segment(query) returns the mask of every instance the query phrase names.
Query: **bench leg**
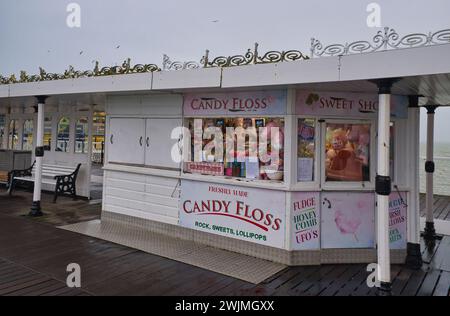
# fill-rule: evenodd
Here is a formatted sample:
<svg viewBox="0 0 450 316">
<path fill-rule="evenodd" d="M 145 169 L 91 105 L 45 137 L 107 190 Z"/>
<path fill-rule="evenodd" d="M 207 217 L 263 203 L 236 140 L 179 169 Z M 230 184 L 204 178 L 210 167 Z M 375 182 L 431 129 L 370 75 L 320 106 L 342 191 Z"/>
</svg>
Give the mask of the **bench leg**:
<svg viewBox="0 0 450 316">
<path fill-rule="evenodd" d="M 75 186 L 72 192 L 72 196 L 74 201 L 77 200 L 76 190 Z"/>
<path fill-rule="evenodd" d="M 56 202 L 58 196 L 58 192 L 56 188 L 55 190 L 53 199 L 53 203 L 57 203 Z"/>
<path fill-rule="evenodd" d="M 8 191 L 9 196 L 12 196 L 12 192 L 15 186 L 15 181 L 13 180 L 11 180 L 11 182 L 9 186 Z"/>
</svg>

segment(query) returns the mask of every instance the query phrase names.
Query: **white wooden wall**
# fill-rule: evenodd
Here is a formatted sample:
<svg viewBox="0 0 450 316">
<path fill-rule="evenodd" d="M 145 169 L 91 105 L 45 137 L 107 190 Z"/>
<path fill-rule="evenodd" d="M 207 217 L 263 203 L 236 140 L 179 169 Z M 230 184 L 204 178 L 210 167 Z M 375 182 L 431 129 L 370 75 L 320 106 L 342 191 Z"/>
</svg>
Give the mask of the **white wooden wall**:
<svg viewBox="0 0 450 316">
<path fill-rule="evenodd" d="M 178 179 L 126 172 L 105 170 L 104 177 L 104 189 L 103 210 L 151 220 L 173 224 L 178 224 L 178 206 L 180 193 L 178 183 Z"/>
<path fill-rule="evenodd" d="M 153 96 L 145 95 L 126 96 L 111 96 L 107 97 L 106 110 L 107 120 L 105 141 L 106 149 L 105 153 L 103 205 L 103 211 L 112 212 L 142 218 L 173 224 L 178 224 L 179 218 L 179 199 L 180 191 L 179 184 L 180 170 L 176 170 L 177 165 L 166 164 L 172 160 L 167 156 L 168 152 L 161 153 L 161 149 L 153 149 L 161 144 L 167 143 L 166 150 L 172 140 L 168 132 L 160 128 L 154 128 L 154 124 L 162 121 L 182 123 L 182 95 L 157 95 Z M 126 132 L 135 136 L 128 140 L 131 144 L 121 143 L 120 135 L 116 135 L 126 127 L 115 123 L 121 121 L 128 124 L 129 128 L 136 130 Z M 144 135 L 143 146 L 139 144 L 139 132 Z M 121 156 L 127 157 L 131 165 L 126 165 Z M 146 148 L 146 136 L 150 137 L 149 148 Z M 147 162 L 145 166 L 133 166 L 132 163 L 141 164 Z M 149 159 L 150 154 L 158 159 Z M 171 170 L 163 169 L 168 167 L 176 167 Z M 111 134 L 113 134 L 113 144 L 111 144 Z"/>
</svg>

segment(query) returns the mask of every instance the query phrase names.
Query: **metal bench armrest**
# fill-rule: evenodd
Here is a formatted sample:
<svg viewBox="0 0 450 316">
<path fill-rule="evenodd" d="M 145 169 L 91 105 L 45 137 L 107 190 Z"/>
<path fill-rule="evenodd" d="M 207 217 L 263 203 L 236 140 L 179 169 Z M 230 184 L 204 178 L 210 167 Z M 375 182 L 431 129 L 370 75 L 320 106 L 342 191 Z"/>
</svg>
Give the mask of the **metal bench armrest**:
<svg viewBox="0 0 450 316">
<path fill-rule="evenodd" d="M 24 169 L 15 169 L 9 172 L 8 175 L 9 182 L 15 177 L 20 177 L 31 176 L 32 174 L 32 170 L 35 164 L 35 160 L 32 165 L 28 168 Z"/>
<path fill-rule="evenodd" d="M 52 201 L 57 202 L 56 201 L 58 194 L 69 193 L 76 197 L 76 181 L 79 169 L 80 169 L 81 165 L 81 163 L 79 163 L 76 168 L 75 171 L 70 174 L 64 175 L 58 175 L 53 177 L 56 181 L 55 193 L 54 200 Z"/>
</svg>

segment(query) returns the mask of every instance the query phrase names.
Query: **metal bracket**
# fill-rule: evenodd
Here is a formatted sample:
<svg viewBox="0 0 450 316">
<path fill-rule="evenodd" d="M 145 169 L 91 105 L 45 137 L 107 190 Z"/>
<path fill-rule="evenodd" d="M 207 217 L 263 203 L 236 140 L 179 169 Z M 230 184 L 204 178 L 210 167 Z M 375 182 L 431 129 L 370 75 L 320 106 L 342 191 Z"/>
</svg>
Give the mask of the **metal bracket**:
<svg viewBox="0 0 450 316">
<path fill-rule="evenodd" d="M 35 149 L 35 156 L 38 157 L 43 157 L 44 155 L 44 147 L 42 146 L 37 146 Z"/>
<path fill-rule="evenodd" d="M 434 173 L 435 170 L 435 166 L 434 161 L 426 161 L 425 164 L 425 172 L 428 173 Z"/>
<path fill-rule="evenodd" d="M 388 176 L 386 176 L 376 175 L 375 184 L 375 190 L 377 194 L 386 196 L 390 195 L 391 191 L 391 178 Z"/>
</svg>

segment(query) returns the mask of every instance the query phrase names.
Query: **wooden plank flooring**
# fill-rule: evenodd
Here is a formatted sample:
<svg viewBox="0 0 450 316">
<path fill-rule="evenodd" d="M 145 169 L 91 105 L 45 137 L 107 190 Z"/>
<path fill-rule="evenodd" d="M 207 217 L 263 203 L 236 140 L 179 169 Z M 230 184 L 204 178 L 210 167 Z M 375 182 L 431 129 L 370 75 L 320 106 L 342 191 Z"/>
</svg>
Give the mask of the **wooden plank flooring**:
<svg viewBox="0 0 450 316">
<path fill-rule="evenodd" d="M 28 209 L 28 198 L 23 192 L 13 199 L 0 195 L 0 295 L 195 295 L 236 295 L 240 296 L 279 295 L 295 296 L 300 295 L 374 295 L 376 290 L 366 287 L 366 279 L 368 275 L 365 264 L 289 267 L 257 285 L 182 263 L 101 240 L 55 228 L 53 224 L 83 216 L 59 217 L 53 213 L 50 220 L 29 218 L 18 215 Z M 394 295 L 431 295 L 448 296 L 450 283 L 450 237 L 445 236 L 441 241 L 437 241 L 435 247 L 429 248 L 423 243 L 422 250 L 425 262 L 421 270 L 414 271 L 402 265 L 392 265 L 393 289 Z M 67 265 L 73 262 L 80 264 L 82 289 L 73 289 L 66 287 Z M 94 206 L 84 201 L 74 201 L 62 198 L 57 204 L 56 208 L 75 213 L 77 208 L 83 210 L 90 209 L 90 215 L 95 215 Z M 53 204 L 44 204 L 49 208 Z"/>
<path fill-rule="evenodd" d="M 450 221 L 450 196 L 434 195 L 433 206 L 433 211 L 434 217 L 435 219 L 446 220 Z M 423 218 L 424 217 L 426 213 L 425 204 L 425 194 L 420 194 L 420 207 L 421 211 L 420 214 Z"/>
</svg>

